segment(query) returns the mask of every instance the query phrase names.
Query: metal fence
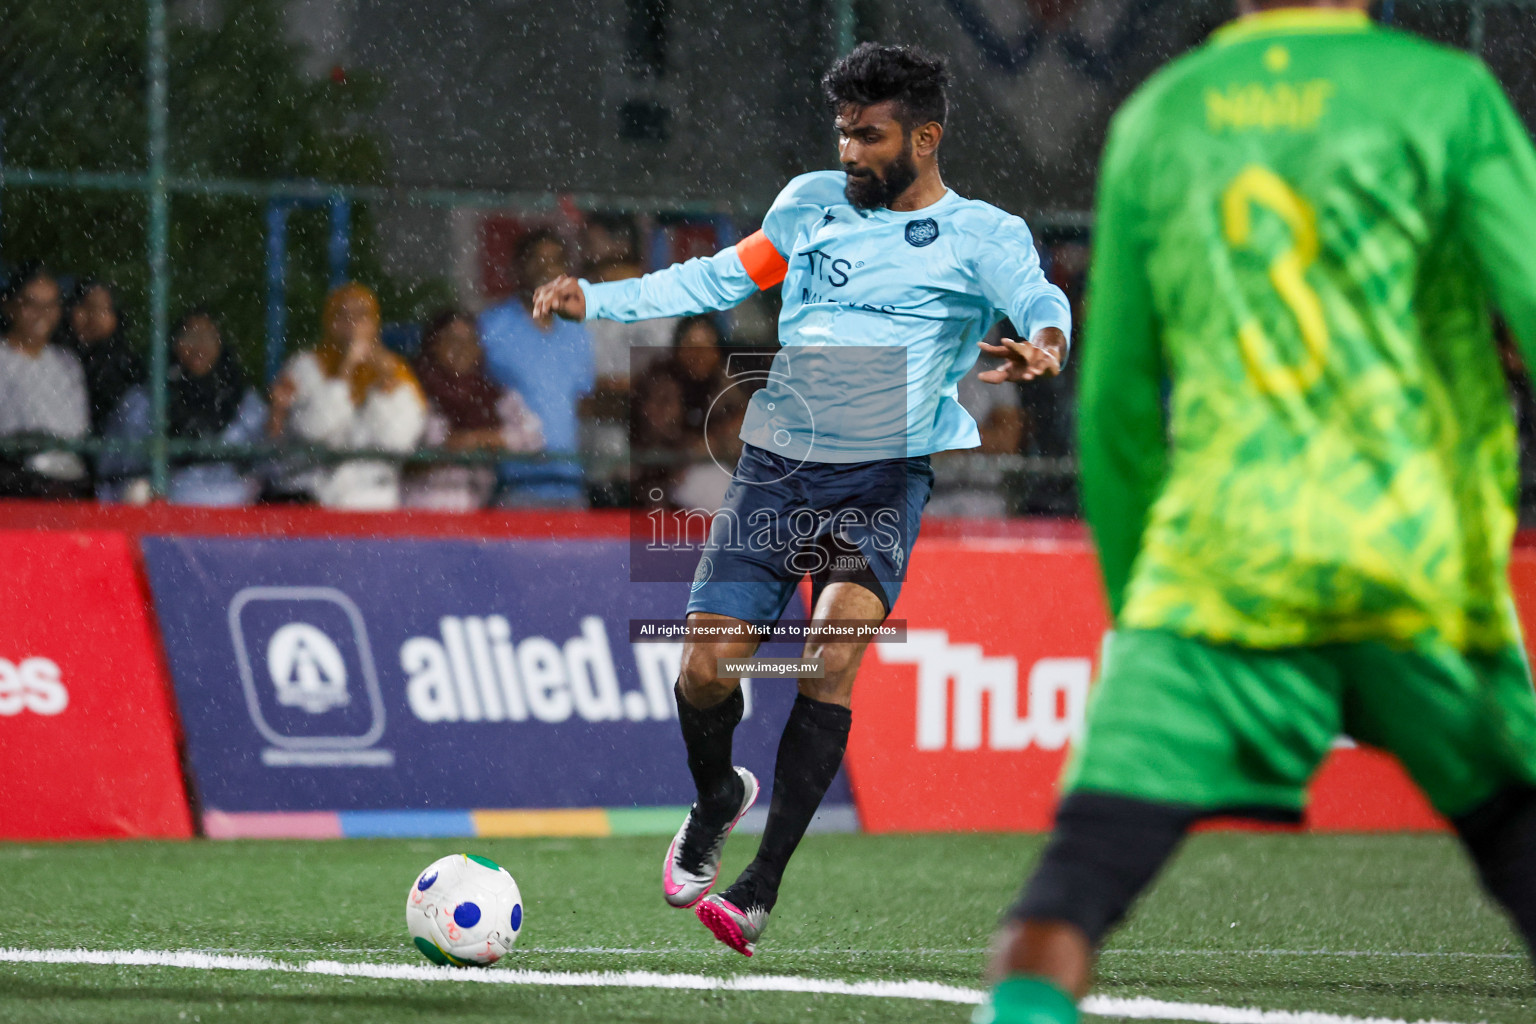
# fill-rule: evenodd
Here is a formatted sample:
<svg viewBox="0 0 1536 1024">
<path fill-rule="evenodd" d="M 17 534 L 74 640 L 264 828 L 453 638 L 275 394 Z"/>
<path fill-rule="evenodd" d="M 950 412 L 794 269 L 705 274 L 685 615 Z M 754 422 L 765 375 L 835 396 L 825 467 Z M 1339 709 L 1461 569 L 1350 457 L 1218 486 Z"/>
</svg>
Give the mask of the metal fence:
<svg viewBox="0 0 1536 1024">
<path fill-rule="evenodd" d="M 327 76 L 280 64 L 297 59 L 292 48 L 267 38 L 281 27 L 281 3 L 252 3 L 239 24 L 216 32 L 199 22 L 199 0 L 168 7 L 166 0 L 112 6 L 99 0 L 60 0 L 48 5 L 2 0 L 0 19 L 9 29 L 0 46 L 0 87 L 8 88 L 8 110 L 0 125 L 0 261 L 13 265 L 23 256 L 48 255 L 65 272 L 105 274 L 121 284 L 126 307 L 142 313 L 153 430 L 146 441 L 0 439 L 0 450 L 11 454 L 66 449 L 93 456 L 128 451 L 147 456 L 153 493 L 163 495 L 175 460 L 198 454 L 251 463 L 283 457 L 319 461 L 400 455 L 267 443 L 235 446 L 171 437 L 166 425 L 172 309 L 207 303 L 228 309 L 248 369 L 268 382 L 312 317 L 327 287 L 356 275 L 396 282 L 384 290 L 387 320 L 418 321 L 431 304 L 462 293 L 471 269 L 453 264 L 463 253 L 438 253 L 436 267 L 394 266 L 412 245 L 409 224 L 425 210 L 440 221 L 487 212 L 528 220 L 570 221 L 579 210 L 642 214 L 658 233 L 668 223 L 706 224 L 725 245 L 761 211 L 742 199 L 709 200 L 648 191 L 573 193 L 454 188 L 451 182 L 405 185 L 396 180 L 369 139 L 367 97 L 379 88 L 369 73 L 337 69 Z M 1531 72 L 1536 0 L 1474 0 L 1414 3 L 1388 0 L 1378 16 L 1488 54 L 1526 115 L 1536 114 L 1536 72 Z M 1071 511 L 1075 506 L 1071 450 L 1050 449 L 1031 455 L 983 457 L 948 471 L 958 484 L 1000 488 L 1014 511 Z M 1092 215 L 1070 210 L 1030 217 L 1051 258 L 1056 245 L 1067 259 L 1086 242 Z M 880 3 L 842 0 L 823 8 L 828 52 L 846 52 Z M 506 461 L 507 455 L 423 449 L 407 459 L 461 463 Z M 518 457 L 532 461 L 577 457 L 596 466 L 604 455 L 551 451 Z M 1069 424 L 1072 383 L 1062 382 L 1053 414 Z M 380 245 L 381 224 L 406 237 Z"/>
</svg>

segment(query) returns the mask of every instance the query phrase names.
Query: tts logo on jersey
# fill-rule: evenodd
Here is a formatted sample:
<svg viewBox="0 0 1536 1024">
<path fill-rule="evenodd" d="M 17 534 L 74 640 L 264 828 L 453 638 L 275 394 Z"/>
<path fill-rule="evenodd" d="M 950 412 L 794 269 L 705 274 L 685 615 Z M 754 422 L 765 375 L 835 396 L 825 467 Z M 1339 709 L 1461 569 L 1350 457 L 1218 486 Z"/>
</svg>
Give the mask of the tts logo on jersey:
<svg viewBox="0 0 1536 1024">
<path fill-rule="evenodd" d="M 1092 670 L 1089 658 L 1041 658 L 1031 666 L 1021 695 L 1018 660 L 1011 656 L 987 656 L 978 644 L 951 644 L 945 630 L 908 630 L 906 643 L 879 643 L 874 646 L 882 662 L 916 665 L 918 682 L 916 748 L 923 751 L 980 749 L 983 744 L 983 697 L 989 709 L 985 747 L 991 750 L 1060 749 L 1079 732 L 1083 721 Z"/>
<path fill-rule="evenodd" d="M 850 273 L 854 266 L 849 260 L 835 257 L 823 250 L 818 248 L 797 254 L 808 261 L 809 273 L 813 278 L 834 288 L 841 288 L 849 283 Z"/>
</svg>

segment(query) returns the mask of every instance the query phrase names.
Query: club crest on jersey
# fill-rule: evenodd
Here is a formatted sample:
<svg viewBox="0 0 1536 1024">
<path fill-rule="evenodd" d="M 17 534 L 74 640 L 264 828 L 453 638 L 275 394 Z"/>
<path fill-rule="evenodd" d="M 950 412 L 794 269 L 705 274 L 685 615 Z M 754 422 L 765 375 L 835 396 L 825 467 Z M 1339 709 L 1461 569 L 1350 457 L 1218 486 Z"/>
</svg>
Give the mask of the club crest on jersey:
<svg viewBox="0 0 1536 1024">
<path fill-rule="evenodd" d="M 935 220 L 931 218 L 925 218 L 907 222 L 905 230 L 905 240 L 914 247 L 923 247 L 932 243 L 939 235 L 939 228 Z"/>
</svg>

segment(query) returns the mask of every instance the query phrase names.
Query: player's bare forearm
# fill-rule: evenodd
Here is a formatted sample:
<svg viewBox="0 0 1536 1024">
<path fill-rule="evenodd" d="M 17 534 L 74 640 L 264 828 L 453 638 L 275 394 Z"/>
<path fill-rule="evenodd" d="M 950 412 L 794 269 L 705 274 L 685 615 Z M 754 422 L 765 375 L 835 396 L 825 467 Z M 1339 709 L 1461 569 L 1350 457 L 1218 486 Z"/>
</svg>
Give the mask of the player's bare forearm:
<svg viewBox="0 0 1536 1024">
<path fill-rule="evenodd" d="M 565 274 L 539 287 L 533 294 L 531 314 L 535 320 L 543 320 L 552 315 L 557 315 L 564 319 L 578 321 L 584 320 L 586 316 L 586 298 L 576 278 Z"/>
<path fill-rule="evenodd" d="M 1067 337 L 1058 327 L 1044 327 L 1026 342 L 1003 337 L 997 346 L 982 342 L 978 344 L 985 354 L 1006 360 L 1000 367 L 978 373 L 979 379 L 991 383 L 1003 383 L 1011 381 L 1027 381 L 1057 375 L 1060 371 L 1067 352 Z"/>
</svg>

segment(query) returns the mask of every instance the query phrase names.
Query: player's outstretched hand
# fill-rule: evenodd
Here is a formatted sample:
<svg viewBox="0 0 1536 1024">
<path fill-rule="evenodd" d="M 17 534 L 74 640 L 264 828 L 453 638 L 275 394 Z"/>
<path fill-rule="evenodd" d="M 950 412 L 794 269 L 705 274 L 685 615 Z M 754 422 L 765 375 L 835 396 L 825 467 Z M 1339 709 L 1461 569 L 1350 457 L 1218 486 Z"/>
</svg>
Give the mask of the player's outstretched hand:
<svg viewBox="0 0 1536 1024">
<path fill-rule="evenodd" d="M 1066 349 L 1066 337 L 1058 328 L 1048 327 L 1040 330 L 1033 339 L 1025 341 L 1003 338 L 998 346 L 979 341 L 979 346 L 985 354 L 1004 359 L 1004 364 L 997 368 L 980 372 L 977 376 L 983 381 L 1000 384 L 1011 381 L 1029 381 L 1040 377 L 1055 376 L 1060 372 Z"/>
<path fill-rule="evenodd" d="M 580 321 L 585 319 L 586 309 L 585 296 L 576 278 L 568 275 L 563 275 L 537 288 L 533 295 L 531 315 L 536 320 L 544 320 L 553 314 L 568 320 Z"/>
</svg>

